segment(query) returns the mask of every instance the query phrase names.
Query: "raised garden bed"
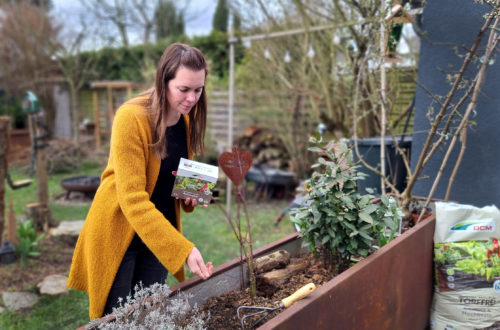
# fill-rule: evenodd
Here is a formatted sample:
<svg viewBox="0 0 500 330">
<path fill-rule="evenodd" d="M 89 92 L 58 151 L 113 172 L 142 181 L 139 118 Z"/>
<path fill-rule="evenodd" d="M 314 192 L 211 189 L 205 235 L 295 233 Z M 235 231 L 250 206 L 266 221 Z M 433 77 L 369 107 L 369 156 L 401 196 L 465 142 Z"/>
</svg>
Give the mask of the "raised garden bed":
<svg viewBox="0 0 500 330">
<path fill-rule="evenodd" d="M 260 325 L 257 329 L 415 329 L 424 329 L 428 327 L 433 288 L 433 237 L 436 217 L 432 215 L 355 265 L 322 285 L 311 294 Z M 174 293 L 178 290 L 191 294 L 190 304 L 204 305 L 210 298 L 224 295 L 241 287 L 241 260 L 237 258 L 215 268 L 212 277 L 205 281 L 197 277 L 189 279 L 171 288 Z M 304 252 L 301 240 L 296 233 L 253 251 L 256 257 L 268 254 L 277 250 L 286 250 L 294 257 Z M 106 322 L 114 319 L 108 316 L 100 321 Z M 244 277 L 243 282 L 247 284 L 248 279 Z M 244 273 L 247 265 L 243 262 Z M 234 306 L 234 316 L 238 306 Z"/>
<path fill-rule="evenodd" d="M 308 297 L 298 302 L 259 327 L 259 329 L 372 329 L 376 328 L 391 329 L 425 329 L 428 324 L 432 293 L 433 264 L 432 255 L 435 217 L 431 216 L 374 253 L 320 287 Z M 206 281 L 194 277 L 173 287 L 172 291 L 181 290 L 192 294 L 191 303 L 202 305 L 209 299 L 240 288 L 240 259 L 235 259 L 216 268 L 212 277 Z M 276 250 L 283 249 L 288 251 L 293 255 L 298 255 L 301 251 L 301 241 L 296 233 L 263 247 L 254 252 L 256 256 L 264 255 Z"/>
</svg>

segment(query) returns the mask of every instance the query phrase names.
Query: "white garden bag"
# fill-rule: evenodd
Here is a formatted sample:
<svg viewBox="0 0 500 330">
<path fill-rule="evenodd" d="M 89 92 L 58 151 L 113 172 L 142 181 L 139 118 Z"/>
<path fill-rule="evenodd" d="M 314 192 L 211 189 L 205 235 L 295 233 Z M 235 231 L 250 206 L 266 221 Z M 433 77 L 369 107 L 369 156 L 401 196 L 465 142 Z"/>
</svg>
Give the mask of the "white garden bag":
<svg viewBox="0 0 500 330">
<path fill-rule="evenodd" d="M 437 330 L 486 329 L 500 329 L 500 211 L 494 206 L 487 206 L 482 208 L 466 205 L 438 202 L 436 206 L 436 225 L 434 237 L 434 255 L 435 289 L 431 313 L 430 327 Z"/>
</svg>

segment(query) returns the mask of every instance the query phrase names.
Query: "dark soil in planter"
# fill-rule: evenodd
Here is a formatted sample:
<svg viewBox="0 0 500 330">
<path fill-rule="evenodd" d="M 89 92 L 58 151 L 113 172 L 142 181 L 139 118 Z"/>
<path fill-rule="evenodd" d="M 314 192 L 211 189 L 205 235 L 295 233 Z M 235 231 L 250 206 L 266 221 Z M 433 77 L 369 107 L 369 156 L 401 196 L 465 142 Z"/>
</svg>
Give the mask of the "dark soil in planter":
<svg viewBox="0 0 500 330">
<path fill-rule="evenodd" d="M 321 261 L 314 261 L 313 265 L 304 271 L 291 277 L 287 282 L 280 286 L 280 289 L 271 296 L 267 297 L 258 294 L 254 301 L 251 300 L 248 287 L 242 291 L 238 290 L 230 292 L 222 296 L 209 299 L 204 305 L 199 306 L 200 310 L 210 314 L 210 319 L 206 325 L 208 329 L 241 329 L 241 324 L 236 312 L 239 306 L 256 306 L 277 307 L 282 299 L 290 295 L 303 286 L 312 282 L 318 287 L 332 279 L 337 274 L 332 270 L 325 269 Z M 253 319 L 248 317 L 245 321 L 245 329 L 250 329 L 258 327 L 282 311 L 279 309 L 268 314 L 267 317 L 254 327 L 251 326 L 260 316 Z M 314 260 L 312 253 L 307 253 L 299 257 L 308 260 Z"/>
</svg>

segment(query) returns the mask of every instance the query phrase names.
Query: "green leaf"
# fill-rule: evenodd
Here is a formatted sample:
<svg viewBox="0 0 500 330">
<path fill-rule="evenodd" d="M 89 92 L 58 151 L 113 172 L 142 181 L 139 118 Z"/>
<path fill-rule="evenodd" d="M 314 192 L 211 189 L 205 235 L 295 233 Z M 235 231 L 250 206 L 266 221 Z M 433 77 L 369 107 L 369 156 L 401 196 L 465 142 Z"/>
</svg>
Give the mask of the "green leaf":
<svg viewBox="0 0 500 330">
<path fill-rule="evenodd" d="M 361 231 L 365 231 L 373 226 L 371 225 L 373 224 L 366 224 L 362 226 L 358 229 Z"/>
<path fill-rule="evenodd" d="M 312 152 L 320 153 L 323 152 L 323 149 L 318 147 L 309 147 L 308 150 Z"/>
<path fill-rule="evenodd" d="M 374 212 L 378 209 L 378 206 L 374 204 L 370 204 L 364 208 L 363 211 L 365 213 L 370 214 Z"/>
<path fill-rule="evenodd" d="M 340 199 L 345 203 L 347 207 L 353 209 L 351 208 L 355 208 L 355 207 L 350 197 L 349 197 L 345 195 L 340 198 Z"/>
<path fill-rule="evenodd" d="M 346 213 L 345 215 L 344 213 L 344 217 L 348 220 L 351 221 L 355 221 L 357 218 L 354 214 L 350 213 Z"/>
<path fill-rule="evenodd" d="M 371 224 L 373 224 L 373 219 L 369 214 L 362 212 L 360 212 L 359 215 L 359 217 L 361 220 Z"/>
<path fill-rule="evenodd" d="M 367 232 L 361 231 L 359 232 L 360 236 L 361 236 L 366 239 L 371 241 L 374 239 L 366 233 Z"/>
<path fill-rule="evenodd" d="M 394 219 L 389 217 L 385 217 L 384 220 L 385 225 L 391 229 L 396 229 L 398 224 L 394 220 Z"/>
<path fill-rule="evenodd" d="M 369 204 L 370 200 L 369 196 L 368 195 L 364 195 L 364 197 L 363 195 L 359 202 L 359 205 L 363 207 L 364 206 Z"/>
<path fill-rule="evenodd" d="M 342 226 L 343 225 L 353 231 L 356 231 L 356 227 L 350 223 L 348 222 L 342 222 Z"/>
<path fill-rule="evenodd" d="M 388 206 L 390 204 L 389 200 L 386 195 L 381 195 L 381 200 L 384 205 Z"/>
<path fill-rule="evenodd" d="M 308 211 L 302 211 L 300 212 L 295 214 L 295 218 L 300 219 L 310 216 L 310 212 Z"/>
<path fill-rule="evenodd" d="M 350 180 L 348 181 L 344 184 L 344 188 L 348 189 L 352 189 L 356 187 L 356 185 L 354 181 Z"/>
</svg>

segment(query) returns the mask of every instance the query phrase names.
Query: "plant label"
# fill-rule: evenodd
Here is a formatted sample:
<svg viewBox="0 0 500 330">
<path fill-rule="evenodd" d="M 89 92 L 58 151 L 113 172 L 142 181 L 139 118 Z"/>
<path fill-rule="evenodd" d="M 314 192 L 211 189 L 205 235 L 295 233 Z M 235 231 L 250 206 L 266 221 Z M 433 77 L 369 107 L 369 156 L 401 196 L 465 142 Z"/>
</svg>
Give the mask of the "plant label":
<svg viewBox="0 0 500 330">
<path fill-rule="evenodd" d="M 216 184 L 218 176 L 218 167 L 211 165 L 187 159 L 181 158 L 179 163 L 178 170 L 173 173 L 176 177 L 171 196 L 183 199 L 190 198 L 196 199 L 200 204 L 209 204 L 212 198 L 212 191 Z"/>
</svg>

